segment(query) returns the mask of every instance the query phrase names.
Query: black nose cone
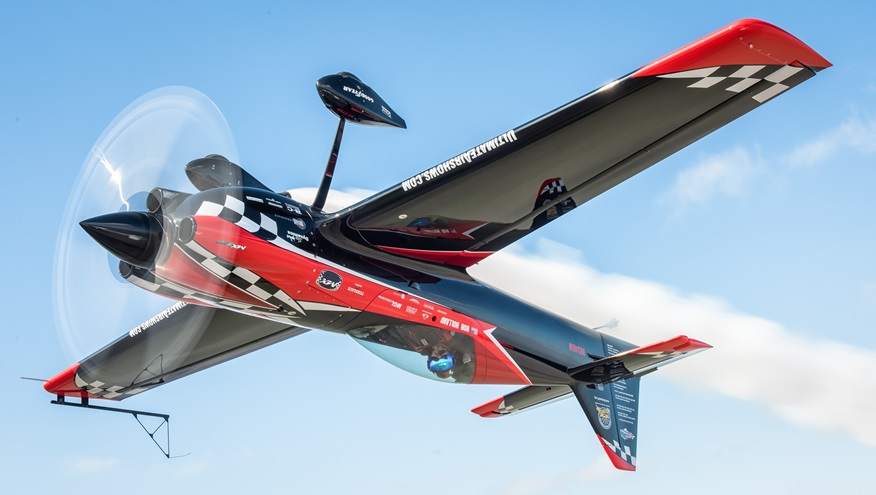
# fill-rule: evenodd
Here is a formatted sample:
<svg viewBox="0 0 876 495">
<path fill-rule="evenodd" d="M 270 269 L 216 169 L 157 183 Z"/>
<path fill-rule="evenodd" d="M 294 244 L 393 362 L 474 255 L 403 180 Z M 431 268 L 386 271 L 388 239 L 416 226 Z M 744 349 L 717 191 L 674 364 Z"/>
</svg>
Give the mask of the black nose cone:
<svg viewBox="0 0 876 495">
<path fill-rule="evenodd" d="M 96 217 L 80 222 L 80 226 L 96 241 L 116 257 L 133 265 L 149 269 L 153 268 L 156 260 L 161 250 L 161 246 L 164 235 L 161 218 L 154 214 L 142 212 L 117 212 Z"/>
</svg>

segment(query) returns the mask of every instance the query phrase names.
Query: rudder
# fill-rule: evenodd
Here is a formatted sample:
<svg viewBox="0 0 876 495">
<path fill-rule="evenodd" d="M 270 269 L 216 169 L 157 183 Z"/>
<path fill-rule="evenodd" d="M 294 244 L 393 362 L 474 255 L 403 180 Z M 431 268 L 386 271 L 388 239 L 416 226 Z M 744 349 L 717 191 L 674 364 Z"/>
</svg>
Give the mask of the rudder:
<svg viewBox="0 0 876 495">
<path fill-rule="evenodd" d="M 616 468 L 631 471 L 636 471 L 639 384 L 640 378 L 632 378 L 600 385 L 578 382 L 572 388 L 603 448 Z"/>
</svg>

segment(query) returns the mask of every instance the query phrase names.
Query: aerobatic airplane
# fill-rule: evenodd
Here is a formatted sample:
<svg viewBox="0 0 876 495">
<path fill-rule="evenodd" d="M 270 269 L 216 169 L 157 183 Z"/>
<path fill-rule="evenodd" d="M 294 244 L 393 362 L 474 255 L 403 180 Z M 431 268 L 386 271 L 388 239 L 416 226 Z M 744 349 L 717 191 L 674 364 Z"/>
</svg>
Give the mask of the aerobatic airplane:
<svg viewBox="0 0 876 495">
<path fill-rule="evenodd" d="M 156 188 L 149 193 L 146 211 L 118 211 L 81 221 L 82 229 L 119 260 L 119 275 L 132 284 L 178 302 L 43 384 L 60 404 L 94 407 L 90 399 L 120 400 L 314 329 L 345 334 L 384 360 L 420 376 L 451 383 L 516 385 L 521 388 L 471 410 L 484 418 L 503 417 L 573 393 L 615 468 L 636 470 L 640 378 L 660 367 L 711 347 L 686 335 L 640 346 L 549 313 L 472 279 L 466 269 L 713 131 L 810 78 L 831 64 L 797 38 L 767 22 L 740 20 L 538 118 L 500 134 L 337 213 L 323 211 L 345 122 L 405 128 L 405 121 L 377 93 L 352 74 L 343 72 L 317 80 L 318 95 L 340 121 L 324 178 L 313 203 L 306 205 L 270 188 L 221 155 L 211 155 L 191 161 L 184 169 L 196 193 Z"/>
</svg>

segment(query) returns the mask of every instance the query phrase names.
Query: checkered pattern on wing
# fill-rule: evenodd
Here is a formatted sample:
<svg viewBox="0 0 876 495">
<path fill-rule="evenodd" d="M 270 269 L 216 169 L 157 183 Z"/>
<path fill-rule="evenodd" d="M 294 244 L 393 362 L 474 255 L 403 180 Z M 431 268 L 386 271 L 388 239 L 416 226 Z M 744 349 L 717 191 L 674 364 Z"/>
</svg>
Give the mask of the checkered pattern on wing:
<svg viewBox="0 0 876 495">
<path fill-rule="evenodd" d="M 140 387 L 126 390 L 126 387 L 120 386 L 111 386 L 107 387 L 105 383 L 97 380 L 90 383 L 84 381 L 76 374 L 74 380 L 76 386 L 92 395 L 106 399 L 121 399 L 138 394 L 149 388 Z"/>
<path fill-rule="evenodd" d="M 566 187 L 562 179 L 556 179 L 544 186 L 540 194 L 541 195 L 549 194 L 552 195 L 557 195 L 567 191 Z"/>
<path fill-rule="evenodd" d="M 791 87 L 782 82 L 804 69 L 802 67 L 784 66 L 748 65 L 741 66 L 719 66 L 692 70 L 660 75 L 657 77 L 665 78 L 696 79 L 686 87 L 700 89 L 724 86 L 725 90 L 736 93 L 742 92 L 763 81 L 772 83 L 765 88 L 753 93 L 751 97 L 761 104 Z"/>
<path fill-rule="evenodd" d="M 648 353 L 638 353 L 638 355 L 646 356 L 650 356 L 652 359 L 656 359 L 661 360 L 670 359 L 680 355 L 685 354 L 684 352 L 674 351 L 662 351 L 664 352 Z"/>
<path fill-rule="evenodd" d="M 621 457 L 624 461 L 629 462 L 632 466 L 636 466 L 636 456 L 632 455 L 631 450 L 629 446 L 621 446 L 617 440 L 610 441 L 605 438 L 600 436 L 605 445 L 614 453 Z"/>
<path fill-rule="evenodd" d="M 506 405 L 505 401 L 503 400 L 498 406 L 496 411 L 500 414 L 508 414 L 514 412 L 514 406 L 512 405 L 510 406 Z"/>
<path fill-rule="evenodd" d="M 292 316 L 305 315 L 303 308 L 280 288 L 250 270 L 236 266 L 218 257 L 193 240 L 180 247 L 184 253 L 209 271 L 229 284 L 242 290 L 265 302 L 279 311 Z"/>
</svg>

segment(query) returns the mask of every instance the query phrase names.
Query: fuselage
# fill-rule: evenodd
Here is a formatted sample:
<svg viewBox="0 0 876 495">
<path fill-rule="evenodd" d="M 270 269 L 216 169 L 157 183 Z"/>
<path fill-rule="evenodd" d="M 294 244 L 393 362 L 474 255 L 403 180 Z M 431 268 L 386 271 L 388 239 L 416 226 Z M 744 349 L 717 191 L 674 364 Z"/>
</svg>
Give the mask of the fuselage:
<svg viewBox="0 0 876 495">
<path fill-rule="evenodd" d="M 174 202 L 154 202 L 151 215 L 162 223 L 161 245 L 149 263 L 121 263 L 122 276 L 134 284 L 161 295 L 191 303 L 219 307 L 301 327 L 347 334 L 378 356 L 414 374 L 443 381 L 465 383 L 524 384 L 570 383 L 567 370 L 602 357 L 606 337 L 623 351 L 627 344 L 538 308 L 472 279 L 463 269 L 404 259 L 359 241 L 330 215 L 321 214 L 283 195 L 257 188 L 226 187 L 207 190 Z"/>
</svg>

